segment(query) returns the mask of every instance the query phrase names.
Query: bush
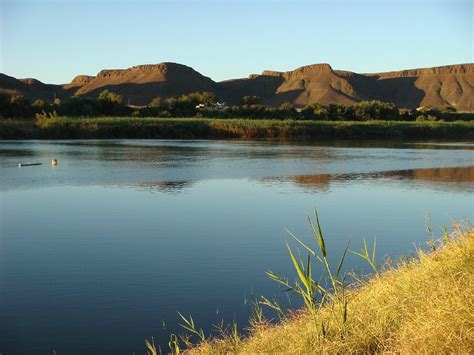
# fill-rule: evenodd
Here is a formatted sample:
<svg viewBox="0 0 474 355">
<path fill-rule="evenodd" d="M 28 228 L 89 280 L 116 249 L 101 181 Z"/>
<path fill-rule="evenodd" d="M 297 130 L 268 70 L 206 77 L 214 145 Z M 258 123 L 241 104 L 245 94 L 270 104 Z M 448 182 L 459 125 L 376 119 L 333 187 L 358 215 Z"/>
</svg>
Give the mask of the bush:
<svg viewBox="0 0 474 355">
<path fill-rule="evenodd" d="M 123 100 L 123 98 L 121 95 L 111 92 L 107 90 L 103 90 L 98 96 L 98 100 L 101 101 L 111 102 L 119 104 L 122 104 Z"/>
<path fill-rule="evenodd" d="M 55 120 L 59 117 L 56 111 L 50 112 L 41 111 L 43 112 L 35 114 L 36 119 L 36 123 L 39 128 L 45 128 L 49 127 L 54 124 Z"/>
</svg>

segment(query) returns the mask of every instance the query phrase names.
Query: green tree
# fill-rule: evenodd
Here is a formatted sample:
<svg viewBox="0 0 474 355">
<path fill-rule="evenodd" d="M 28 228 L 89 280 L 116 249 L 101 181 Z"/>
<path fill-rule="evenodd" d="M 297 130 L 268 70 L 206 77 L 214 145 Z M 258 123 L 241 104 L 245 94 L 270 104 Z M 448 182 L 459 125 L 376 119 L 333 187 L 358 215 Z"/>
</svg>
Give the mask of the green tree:
<svg viewBox="0 0 474 355">
<path fill-rule="evenodd" d="M 46 102 L 44 100 L 39 99 L 35 100 L 32 104 L 32 106 L 38 109 L 44 109 L 46 106 Z"/>
<path fill-rule="evenodd" d="M 98 100 L 101 101 L 105 101 L 112 102 L 120 104 L 122 104 L 123 100 L 123 97 L 120 95 L 115 93 L 108 90 L 103 90 L 98 96 Z"/>
<path fill-rule="evenodd" d="M 327 108 L 323 105 L 319 103 L 312 103 L 307 105 L 306 105 L 301 112 L 304 118 L 309 119 L 315 119 L 322 120 L 327 119 L 328 113 L 328 112 Z"/>
<path fill-rule="evenodd" d="M 281 104 L 278 109 L 281 111 L 292 111 L 294 110 L 294 106 L 290 103 L 288 102 L 284 102 L 286 103 Z"/>
<path fill-rule="evenodd" d="M 163 103 L 163 101 L 161 97 L 156 97 L 152 99 L 149 105 L 151 107 L 160 107 Z"/>
<path fill-rule="evenodd" d="M 180 102 L 187 102 L 195 104 L 202 104 L 209 105 L 213 104 L 217 102 L 217 98 L 213 92 L 194 92 L 189 94 L 180 96 L 178 100 Z"/>
</svg>

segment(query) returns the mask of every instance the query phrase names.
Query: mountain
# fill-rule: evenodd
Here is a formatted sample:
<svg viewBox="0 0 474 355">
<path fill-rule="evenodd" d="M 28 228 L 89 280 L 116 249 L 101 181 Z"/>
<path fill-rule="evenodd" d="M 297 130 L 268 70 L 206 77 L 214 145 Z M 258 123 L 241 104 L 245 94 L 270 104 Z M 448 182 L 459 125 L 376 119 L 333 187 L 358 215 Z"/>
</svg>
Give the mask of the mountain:
<svg viewBox="0 0 474 355">
<path fill-rule="evenodd" d="M 305 66 L 292 71 L 285 72 L 265 71 L 260 75 L 252 75 L 247 79 L 232 80 L 220 83 L 222 90 L 222 95 L 230 101 L 234 101 L 246 95 L 259 96 L 263 103 L 272 106 L 276 106 L 285 102 L 289 102 L 297 106 L 304 106 L 309 103 L 318 102 L 324 104 L 334 103 L 341 104 L 351 104 L 358 101 L 357 94 L 354 89 L 346 79 L 334 72 L 329 64 L 317 64 L 313 65 Z"/>
<path fill-rule="evenodd" d="M 123 70 L 103 70 L 98 73 L 96 77 L 77 77 L 72 81 L 80 84 L 75 94 L 96 97 L 103 90 L 107 89 L 123 96 L 124 99 L 135 105 L 147 105 L 154 97 L 176 97 L 188 93 L 199 91 L 216 91 L 216 83 L 212 80 L 202 75 L 193 69 L 183 65 L 172 63 L 162 63 L 154 65 L 142 65 L 136 66 Z"/>
<path fill-rule="evenodd" d="M 380 73 L 360 74 L 348 71 L 335 70 L 328 64 L 317 64 L 304 66 L 288 72 L 265 71 L 261 74 L 254 74 L 246 78 L 216 82 L 187 66 L 174 63 L 135 66 L 127 69 L 102 70 L 95 76 L 80 75 L 74 78 L 71 83 L 62 85 L 45 84 L 35 79 L 17 79 L 0 73 L 0 92 L 20 94 L 30 99 L 41 99 L 51 102 L 56 97 L 63 99 L 73 95 L 96 97 L 101 91 L 106 89 L 122 95 L 127 103 L 134 105 L 146 105 L 155 97 L 175 97 L 195 91 L 213 91 L 220 99 L 230 103 L 239 103 L 243 96 L 258 96 L 263 104 L 274 106 L 289 102 L 299 107 L 315 102 L 326 104 L 351 104 L 365 100 L 378 100 L 395 103 L 399 107 L 407 108 L 452 106 L 460 111 L 474 111 L 474 63 Z"/>
<path fill-rule="evenodd" d="M 461 111 L 474 111 L 474 64 L 467 64 L 372 74 L 359 74 L 347 71 L 333 70 L 329 64 L 317 64 L 301 67 L 292 71 L 284 72 L 265 71 L 260 75 L 252 75 L 245 79 L 239 79 L 219 83 L 222 90 L 221 94 L 230 101 L 234 101 L 238 98 L 247 95 L 259 96 L 264 104 L 276 106 L 284 102 L 289 102 L 297 106 L 303 106 L 309 103 L 318 102 L 324 104 L 351 104 L 365 100 L 378 100 L 395 103 L 397 106 L 405 108 L 452 106 Z"/>
</svg>

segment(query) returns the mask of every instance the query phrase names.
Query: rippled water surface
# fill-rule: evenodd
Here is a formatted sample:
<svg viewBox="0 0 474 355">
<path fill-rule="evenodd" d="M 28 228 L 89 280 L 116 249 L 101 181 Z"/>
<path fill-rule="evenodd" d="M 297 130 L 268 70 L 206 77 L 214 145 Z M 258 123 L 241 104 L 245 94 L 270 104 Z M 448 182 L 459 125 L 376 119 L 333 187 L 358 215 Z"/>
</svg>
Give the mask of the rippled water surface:
<svg viewBox="0 0 474 355">
<path fill-rule="evenodd" d="M 264 276 L 267 269 L 291 276 L 291 267 L 284 244 L 288 237 L 285 227 L 311 243 L 306 217 L 318 206 L 332 261 L 336 261 L 348 237 L 354 250 L 360 248 L 362 238 L 377 239 L 379 261 L 409 254 L 426 240 L 425 215 L 430 213 L 434 229 L 439 234 L 441 225 L 465 218 L 472 220 L 474 208 L 474 143 L 369 143 L 348 142 L 327 144 L 221 141 L 85 140 L 81 141 L 0 141 L 0 352 L 10 354 L 62 354 L 145 353 L 143 339 L 152 336 L 166 349 L 169 332 L 179 332 L 177 310 L 190 314 L 207 330 L 212 322 L 236 320 L 243 327 L 248 316 L 248 306 L 243 302 L 261 294 L 281 297 L 280 289 Z M 360 261 L 349 257 L 347 269 L 366 270 Z M 29 162 L 43 165 L 19 168 L 17 164 Z M 51 167 L 50 159 L 58 159 L 59 165 Z"/>
</svg>

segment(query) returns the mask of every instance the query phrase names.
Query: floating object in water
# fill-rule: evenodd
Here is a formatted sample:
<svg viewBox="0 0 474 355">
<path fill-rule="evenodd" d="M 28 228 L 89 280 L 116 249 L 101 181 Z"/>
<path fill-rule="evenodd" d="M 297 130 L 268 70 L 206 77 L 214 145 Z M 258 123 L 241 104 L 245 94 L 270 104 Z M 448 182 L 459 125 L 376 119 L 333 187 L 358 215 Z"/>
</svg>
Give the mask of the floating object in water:
<svg viewBox="0 0 474 355">
<path fill-rule="evenodd" d="M 58 164 L 58 160 L 57 159 L 53 159 L 51 162 L 51 163 L 52 166 L 56 166 Z"/>
<path fill-rule="evenodd" d="M 20 163 L 19 162 L 18 167 L 33 166 L 42 165 L 42 163 Z"/>
</svg>

